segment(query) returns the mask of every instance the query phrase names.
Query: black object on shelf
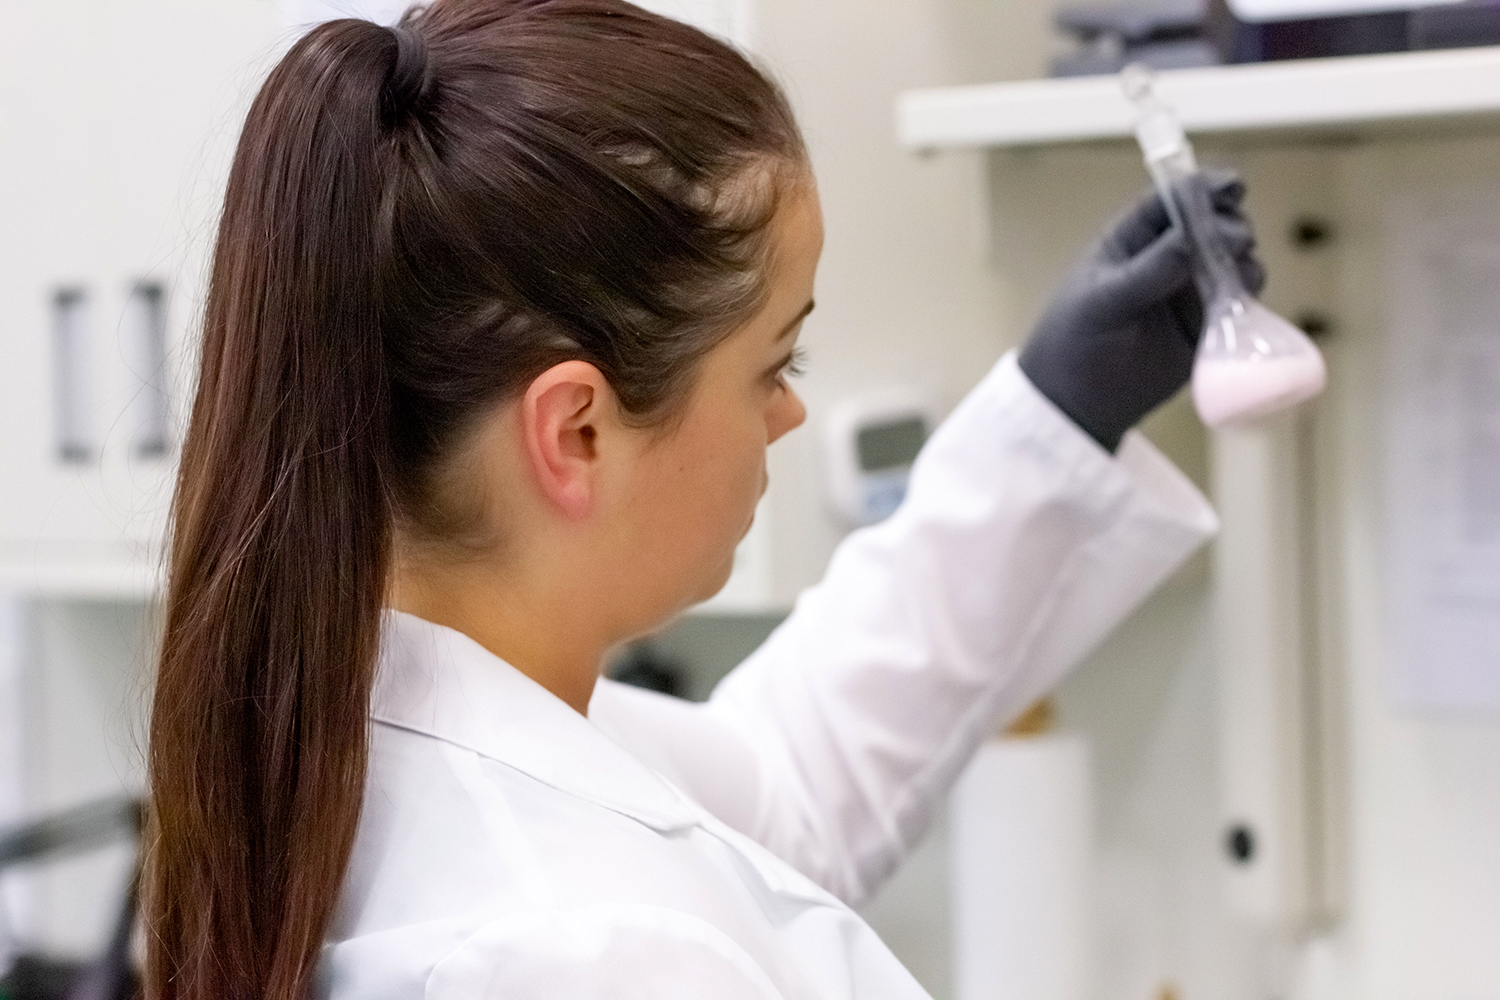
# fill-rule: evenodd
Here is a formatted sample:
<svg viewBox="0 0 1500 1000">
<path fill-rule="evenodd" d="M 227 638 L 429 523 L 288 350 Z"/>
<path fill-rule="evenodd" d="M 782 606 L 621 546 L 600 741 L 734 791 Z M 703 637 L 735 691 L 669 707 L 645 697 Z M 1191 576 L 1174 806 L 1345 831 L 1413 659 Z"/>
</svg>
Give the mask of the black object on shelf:
<svg viewBox="0 0 1500 1000">
<path fill-rule="evenodd" d="M 1162 71 L 1227 63 L 1247 63 L 1493 45 L 1500 45 L 1500 0 L 1479 0 L 1406 9 L 1250 23 L 1238 18 L 1227 0 L 1120 0 L 1114 3 L 1067 4 L 1054 11 L 1054 25 L 1077 44 L 1052 60 L 1051 73 L 1056 77 L 1110 74 L 1135 61 Z"/>
<path fill-rule="evenodd" d="M 21 954 L 0 980 L 0 1000 L 131 1000 L 139 995 L 140 985 L 130 958 L 130 944 L 137 913 L 140 871 L 138 859 L 106 950 L 100 958 L 86 962 L 63 961 L 40 955 Z M 0 868 L 76 855 L 128 837 L 139 842 L 143 813 L 143 802 L 134 798 L 112 798 L 77 807 L 47 818 L 0 832 Z"/>
<path fill-rule="evenodd" d="M 1208 31 L 1226 63 L 1242 63 L 1376 54 L 1420 50 L 1500 44 L 1500 3 L 1489 0 L 1390 11 L 1254 23 L 1238 20 L 1226 0 L 1209 0 Z"/>
<path fill-rule="evenodd" d="M 1239 20 L 1226 0 L 1209 0 L 1208 29 L 1226 63 L 1243 63 L 1308 58 L 1372 54 L 1407 50 L 1407 11 L 1397 11 L 1253 23 Z"/>
<path fill-rule="evenodd" d="M 1411 48 L 1423 50 L 1469 47 L 1500 44 L 1500 2 L 1471 2 L 1422 8 L 1411 11 L 1409 15 L 1409 39 Z"/>
<path fill-rule="evenodd" d="M 1220 60 L 1218 51 L 1204 32 L 1206 16 L 1204 0 L 1121 0 L 1108 4 L 1093 3 L 1061 6 L 1054 13 L 1054 23 L 1058 30 L 1076 41 L 1077 48 L 1053 58 L 1051 70 L 1055 77 L 1107 74 L 1117 72 L 1130 62 L 1140 62 L 1157 69 L 1186 68 L 1217 64 Z"/>
</svg>

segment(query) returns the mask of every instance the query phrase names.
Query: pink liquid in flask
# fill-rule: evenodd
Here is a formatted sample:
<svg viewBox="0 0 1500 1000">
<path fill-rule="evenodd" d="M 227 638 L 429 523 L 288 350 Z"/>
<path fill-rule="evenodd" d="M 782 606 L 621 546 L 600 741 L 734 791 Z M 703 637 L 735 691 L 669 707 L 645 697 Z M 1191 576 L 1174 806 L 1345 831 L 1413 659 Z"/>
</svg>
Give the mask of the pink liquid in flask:
<svg viewBox="0 0 1500 1000">
<path fill-rule="evenodd" d="M 1212 427 L 1251 424 L 1321 394 L 1326 384 L 1326 367 L 1321 354 L 1302 332 L 1253 299 L 1235 300 L 1216 317 L 1211 312 L 1193 369 L 1192 394 L 1197 411 L 1204 423 Z"/>
</svg>

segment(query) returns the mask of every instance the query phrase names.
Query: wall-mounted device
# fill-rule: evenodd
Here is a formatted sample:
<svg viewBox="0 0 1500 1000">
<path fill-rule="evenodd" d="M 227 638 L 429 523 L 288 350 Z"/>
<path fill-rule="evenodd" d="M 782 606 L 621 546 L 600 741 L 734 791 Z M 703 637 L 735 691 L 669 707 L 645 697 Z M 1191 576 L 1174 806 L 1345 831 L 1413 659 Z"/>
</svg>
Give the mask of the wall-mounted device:
<svg viewBox="0 0 1500 1000">
<path fill-rule="evenodd" d="M 825 422 L 824 435 L 828 497 L 833 508 L 847 520 L 860 525 L 875 523 L 895 511 L 904 497 L 912 464 L 936 422 L 935 408 L 916 390 L 896 388 L 870 392 L 846 398 L 831 409 Z"/>
</svg>

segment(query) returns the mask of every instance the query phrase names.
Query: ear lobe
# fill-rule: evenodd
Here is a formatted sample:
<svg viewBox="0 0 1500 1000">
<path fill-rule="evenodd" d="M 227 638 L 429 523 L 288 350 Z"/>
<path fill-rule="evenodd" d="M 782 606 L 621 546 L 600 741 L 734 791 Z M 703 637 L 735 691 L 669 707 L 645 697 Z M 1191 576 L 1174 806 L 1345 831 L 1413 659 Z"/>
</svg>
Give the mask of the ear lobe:
<svg viewBox="0 0 1500 1000">
<path fill-rule="evenodd" d="M 598 466 L 597 429 L 602 404 L 608 397 L 608 385 L 594 366 L 582 361 L 568 361 L 550 368 L 531 383 L 521 401 L 521 421 L 524 449 L 541 494 L 570 520 L 586 519 L 594 509 Z"/>
</svg>

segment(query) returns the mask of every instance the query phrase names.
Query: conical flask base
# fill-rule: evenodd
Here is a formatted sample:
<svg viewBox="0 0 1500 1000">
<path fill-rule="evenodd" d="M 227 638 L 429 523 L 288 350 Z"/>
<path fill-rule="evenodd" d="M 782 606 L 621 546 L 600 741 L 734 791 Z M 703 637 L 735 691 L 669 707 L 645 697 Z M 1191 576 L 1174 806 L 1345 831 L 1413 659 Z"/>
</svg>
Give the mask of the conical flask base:
<svg viewBox="0 0 1500 1000">
<path fill-rule="evenodd" d="M 1208 310 L 1210 315 L 1192 375 L 1192 394 L 1200 418 L 1210 427 L 1232 426 L 1253 423 L 1321 394 L 1326 384 L 1326 368 L 1322 355 L 1305 334 L 1250 297 Z"/>
</svg>

